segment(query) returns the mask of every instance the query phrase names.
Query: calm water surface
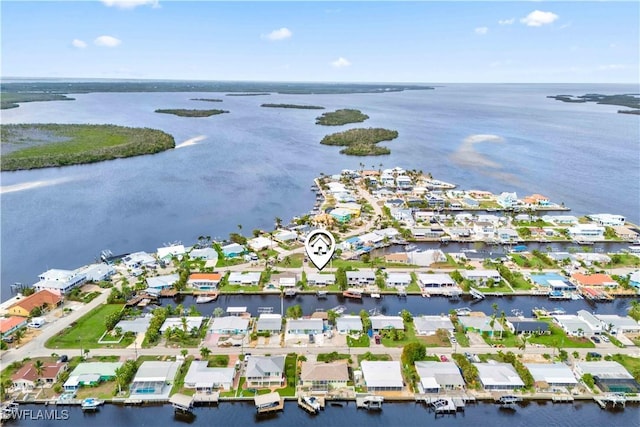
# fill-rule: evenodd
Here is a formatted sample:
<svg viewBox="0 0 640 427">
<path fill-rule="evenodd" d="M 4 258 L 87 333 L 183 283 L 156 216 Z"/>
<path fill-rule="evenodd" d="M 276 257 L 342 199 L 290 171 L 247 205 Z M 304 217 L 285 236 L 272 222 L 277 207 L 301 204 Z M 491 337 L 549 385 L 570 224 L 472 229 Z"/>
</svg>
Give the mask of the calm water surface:
<svg viewBox="0 0 640 427">
<path fill-rule="evenodd" d="M 141 250 L 154 251 L 165 243 L 179 240 L 189 245 L 200 235 L 224 237 L 241 227 L 247 236 L 254 228 L 272 228 L 276 216 L 285 220 L 309 210 L 315 201 L 309 186 L 318 173 L 335 173 L 345 168 L 392 166 L 420 169 L 462 187 L 495 191 L 516 191 L 521 195 L 539 192 L 574 209 L 575 214 L 606 212 L 623 214 L 635 222 L 640 222 L 639 116 L 616 114 L 617 106 L 560 103 L 545 96 L 559 94 L 638 92 L 632 85 L 449 85 L 435 90 L 379 94 L 324 95 L 274 95 L 258 97 L 230 97 L 213 93 L 99 93 L 74 95 L 77 101 L 29 103 L 2 112 L 2 123 L 102 123 L 159 128 L 173 135 L 178 144 L 193 138 L 203 138 L 196 144 L 154 155 L 70 167 L 2 173 L 1 222 L 1 287 L 3 300 L 9 296 L 9 287 L 13 282 L 34 283 L 39 273 L 49 268 L 74 268 L 94 260 L 103 248 L 119 253 Z M 400 138 L 386 144 L 393 150 L 390 156 L 358 158 L 339 155 L 339 148 L 318 144 L 326 133 L 362 126 L 397 128 Z M 263 102 L 314 104 L 330 109 L 357 108 L 372 117 L 363 124 L 327 128 L 313 124 L 318 111 L 259 107 Z M 206 118 L 187 118 L 154 113 L 156 108 L 209 108 L 206 103 L 189 100 L 200 97 L 222 97 L 225 102 L 215 105 L 232 113 Z M 501 143 L 483 142 L 472 144 L 472 156 L 464 155 L 465 139 L 482 133 L 502 137 Z"/>
</svg>

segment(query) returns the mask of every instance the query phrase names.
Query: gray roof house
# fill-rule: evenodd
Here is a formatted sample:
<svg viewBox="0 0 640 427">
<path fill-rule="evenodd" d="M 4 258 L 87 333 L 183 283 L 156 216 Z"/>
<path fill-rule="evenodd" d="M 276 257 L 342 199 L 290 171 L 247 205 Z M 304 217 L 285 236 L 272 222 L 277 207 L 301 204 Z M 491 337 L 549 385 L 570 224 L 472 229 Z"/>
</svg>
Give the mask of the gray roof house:
<svg viewBox="0 0 640 427">
<path fill-rule="evenodd" d="M 180 361 L 143 361 L 134 378 L 130 387 L 132 398 L 136 398 L 144 397 L 145 400 L 164 400 L 168 399 L 176 374 L 182 362 Z"/>
<path fill-rule="evenodd" d="M 319 334 L 323 333 L 324 327 L 324 323 L 322 319 L 316 318 L 310 318 L 308 319 L 288 319 L 287 322 L 286 330 L 288 334 Z"/>
<path fill-rule="evenodd" d="M 437 393 L 443 390 L 459 390 L 464 389 L 465 383 L 458 366 L 453 362 L 417 361 L 415 365 L 416 370 L 420 378 L 419 389 L 421 393 Z"/>
<path fill-rule="evenodd" d="M 401 372 L 400 361 L 362 361 L 361 366 L 363 378 L 368 391 L 383 391 L 402 390 L 404 386 L 403 378 Z"/>
<path fill-rule="evenodd" d="M 405 330 L 404 323 L 402 317 L 398 316 L 382 316 L 371 316 L 370 318 L 373 332 L 377 333 L 382 330 L 389 329 Z"/>
<path fill-rule="evenodd" d="M 353 332 L 363 332 L 363 325 L 360 316 L 352 315 L 344 315 L 336 319 L 336 328 L 339 333 L 343 334 L 347 334 Z"/>
<path fill-rule="evenodd" d="M 478 375 L 485 390 L 511 390 L 524 387 L 524 383 L 517 373 L 514 367 L 508 363 L 495 363 L 472 363 L 478 370 Z"/>
<path fill-rule="evenodd" d="M 280 314 L 262 313 L 259 317 L 256 324 L 256 332 L 263 332 L 280 333 L 282 326 L 282 317 Z"/>
<path fill-rule="evenodd" d="M 285 381 L 284 371 L 285 363 L 285 356 L 251 356 L 248 361 L 245 373 L 246 380 L 249 387 L 259 387 L 282 386 Z"/>
<path fill-rule="evenodd" d="M 184 384 L 185 388 L 193 388 L 197 391 L 210 392 L 218 389 L 227 390 L 231 389 L 234 380 L 235 372 L 235 368 L 211 368 L 207 366 L 208 361 L 192 361 L 184 380 Z"/>
<path fill-rule="evenodd" d="M 212 323 L 209 327 L 209 332 L 216 334 L 243 334 L 247 333 L 249 323 L 249 319 L 237 316 L 225 316 L 223 317 L 213 318 Z"/>
<path fill-rule="evenodd" d="M 536 383 L 546 383 L 551 386 L 573 386 L 577 385 L 577 380 L 570 367 L 563 363 L 526 363 L 525 366 L 528 369 Z"/>
<path fill-rule="evenodd" d="M 376 277 L 374 271 L 347 271 L 346 273 L 348 285 L 353 286 L 362 286 L 371 285 L 375 284 Z"/>
<path fill-rule="evenodd" d="M 449 332 L 454 332 L 454 327 L 449 317 L 447 316 L 418 316 L 413 318 L 416 334 L 425 336 L 434 335 L 438 329 L 443 329 Z"/>
</svg>

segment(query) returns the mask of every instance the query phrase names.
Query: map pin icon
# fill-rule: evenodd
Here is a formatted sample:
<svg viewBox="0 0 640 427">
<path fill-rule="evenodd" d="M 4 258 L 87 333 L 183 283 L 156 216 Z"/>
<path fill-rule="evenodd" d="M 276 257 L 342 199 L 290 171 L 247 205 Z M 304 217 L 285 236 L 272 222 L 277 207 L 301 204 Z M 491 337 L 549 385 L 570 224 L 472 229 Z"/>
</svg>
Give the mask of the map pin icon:
<svg viewBox="0 0 640 427">
<path fill-rule="evenodd" d="M 322 270 L 329 262 L 335 251 L 335 240 L 332 234 L 326 230 L 322 229 L 317 229 L 308 234 L 305 243 L 305 250 L 308 257 L 316 267 L 318 270 Z"/>
</svg>

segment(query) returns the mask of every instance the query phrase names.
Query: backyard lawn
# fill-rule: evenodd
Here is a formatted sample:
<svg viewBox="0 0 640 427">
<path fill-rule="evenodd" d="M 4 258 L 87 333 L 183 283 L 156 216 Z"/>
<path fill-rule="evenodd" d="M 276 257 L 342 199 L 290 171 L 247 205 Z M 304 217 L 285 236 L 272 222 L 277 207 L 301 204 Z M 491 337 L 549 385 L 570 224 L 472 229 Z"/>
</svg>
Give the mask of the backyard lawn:
<svg viewBox="0 0 640 427">
<path fill-rule="evenodd" d="M 548 321 L 551 333 L 552 334 L 546 335 L 533 336 L 527 339 L 528 344 L 537 344 L 544 345 L 551 348 L 553 347 L 566 348 L 594 348 L 595 344 L 586 338 L 568 337 L 561 328 Z"/>
<path fill-rule="evenodd" d="M 70 327 L 60 332 L 46 342 L 45 347 L 53 349 L 59 349 L 80 348 L 84 349 L 95 348 L 101 348 L 106 346 L 98 344 L 98 340 L 106 330 L 105 321 L 106 317 L 119 312 L 123 309 L 123 304 L 105 304 L 93 310 L 82 317 Z M 128 346 L 133 341 L 130 339 L 124 339 L 118 344 L 110 344 L 105 347 L 118 347 L 119 348 Z"/>
</svg>

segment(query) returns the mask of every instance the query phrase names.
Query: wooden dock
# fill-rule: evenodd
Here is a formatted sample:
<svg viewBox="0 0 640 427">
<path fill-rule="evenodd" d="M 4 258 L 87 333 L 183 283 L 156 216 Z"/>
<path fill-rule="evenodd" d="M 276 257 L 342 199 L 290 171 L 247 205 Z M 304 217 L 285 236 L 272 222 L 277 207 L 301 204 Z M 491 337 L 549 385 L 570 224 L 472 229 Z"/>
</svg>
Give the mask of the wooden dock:
<svg viewBox="0 0 640 427">
<path fill-rule="evenodd" d="M 619 408 L 625 409 L 627 399 L 625 395 L 620 393 L 609 393 L 607 394 L 593 397 L 594 401 L 603 409 L 612 408 L 612 409 Z"/>
<path fill-rule="evenodd" d="M 308 403 L 302 396 L 298 396 L 298 406 L 307 412 L 311 414 L 318 414 L 320 410 L 324 410 L 325 406 L 325 401 L 324 397 L 314 397 L 315 401 L 319 406 L 315 407 Z"/>
<path fill-rule="evenodd" d="M 569 395 L 555 395 L 553 396 L 552 397 L 552 402 L 555 403 L 573 403 L 574 401 L 575 400 L 573 396 Z"/>
<path fill-rule="evenodd" d="M 218 404 L 219 400 L 219 392 L 214 392 L 210 393 L 195 393 L 193 397 L 194 397 L 194 401 L 193 399 L 194 404 L 198 403 L 201 404 Z"/>
<path fill-rule="evenodd" d="M 256 408 L 257 414 L 264 414 L 281 411 L 284 409 L 284 398 L 281 398 L 277 392 L 274 392 L 263 395 L 259 395 L 255 396 L 254 400 Z"/>
<path fill-rule="evenodd" d="M 382 410 L 382 404 L 384 400 L 383 396 L 373 395 L 356 395 L 356 408 L 362 408 L 370 410 Z"/>
</svg>

